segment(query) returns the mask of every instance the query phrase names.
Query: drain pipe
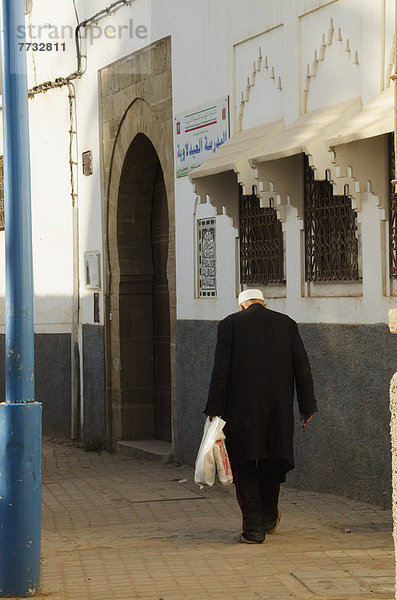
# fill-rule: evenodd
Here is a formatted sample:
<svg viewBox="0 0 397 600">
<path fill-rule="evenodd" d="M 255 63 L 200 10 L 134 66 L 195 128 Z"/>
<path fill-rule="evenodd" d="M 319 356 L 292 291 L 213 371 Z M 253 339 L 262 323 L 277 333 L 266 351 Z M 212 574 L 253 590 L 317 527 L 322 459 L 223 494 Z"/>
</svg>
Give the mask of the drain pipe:
<svg viewBox="0 0 397 600">
<path fill-rule="evenodd" d="M 71 329 L 71 439 L 76 440 L 80 438 L 83 432 L 84 412 L 83 400 L 80 391 L 80 352 L 79 339 L 80 305 L 79 232 L 79 225 L 77 181 L 78 153 L 76 98 L 73 81 L 82 77 L 86 69 L 82 59 L 88 59 L 81 51 L 80 40 L 81 30 L 111 15 L 124 6 L 131 6 L 134 0 L 117 0 L 91 17 L 79 23 L 76 7 L 74 2 L 77 24 L 75 31 L 76 58 L 77 62 L 76 70 L 65 77 L 60 76 L 53 80 L 44 82 L 29 89 L 29 98 L 53 89 L 68 87 L 69 114 L 70 118 L 69 141 L 69 159 L 70 185 L 72 205 L 73 270 L 72 324 Z"/>
<path fill-rule="evenodd" d="M 80 361 L 79 338 L 80 306 L 80 280 L 79 257 L 79 223 L 78 204 L 77 181 L 77 168 L 78 164 L 77 159 L 78 154 L 77 123 L 75 89 L 72 83 L 68 82 L 69 115 L 70 119 L 69 140 L 69 157 L 70 185 L 72 205 L 72 229 L 73 249 L 72 253 L 73 267 L 72 323 L 71 332 L 71 439 L 75 440 L 79 439 L 82 433 L 80 426 L 83 410 L 83 406 L 80 407 Z"/>
<path fill-rule="evenodd" d="M 82 77 L 86 70 L 86 66 L 83 67 L 82 59 L 87 57 L 81 53 L 80 40 L 80 33 L 82 29 L 86 28 L 111 15 L 124 6 L 131 6 L 134 0 L 118 0 L 82 22 L 78 22 L 75 32 L 75 40 L 77 67 L 75 71 L 65 77 L 60 76 L 51 81 L 47 81 L 32 87 L 29 91 L 29 97 L 54 89 L 66 86 L 72 81 Z"/>
</svg>

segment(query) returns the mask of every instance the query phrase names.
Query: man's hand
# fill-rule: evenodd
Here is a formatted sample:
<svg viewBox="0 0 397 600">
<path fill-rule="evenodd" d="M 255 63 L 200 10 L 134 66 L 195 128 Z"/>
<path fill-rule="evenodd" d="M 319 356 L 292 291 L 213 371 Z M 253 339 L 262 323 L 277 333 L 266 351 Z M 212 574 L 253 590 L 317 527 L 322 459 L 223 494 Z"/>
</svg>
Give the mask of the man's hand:
<svg viewBox="0 0 397 600">
<path fill-rule="evenodd" d="M 303 420 L 303 429 L 306 429 L 307 425 L 312 421 L 314 414 L 313 412 L 312 414 L 308 415 L 301 414 L 300 419 L 302 422 Z"/>
</svg>

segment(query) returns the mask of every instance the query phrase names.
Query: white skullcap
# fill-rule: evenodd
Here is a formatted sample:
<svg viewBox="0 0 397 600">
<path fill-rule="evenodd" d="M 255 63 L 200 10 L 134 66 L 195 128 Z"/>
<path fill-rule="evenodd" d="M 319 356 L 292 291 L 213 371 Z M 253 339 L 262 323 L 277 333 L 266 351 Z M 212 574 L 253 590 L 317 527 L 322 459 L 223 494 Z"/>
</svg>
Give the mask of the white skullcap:
<svg viewBox="0 0 397 600">
<path fill-rule="evenodd" d="M 240 305 L 249 300 L 260 300 L 264 301 L 264 297 L 262 291 L 258 289 L 248 289 L 243 291 L 239 294 L 239 296 L 238 301 Z"/>
</svg>

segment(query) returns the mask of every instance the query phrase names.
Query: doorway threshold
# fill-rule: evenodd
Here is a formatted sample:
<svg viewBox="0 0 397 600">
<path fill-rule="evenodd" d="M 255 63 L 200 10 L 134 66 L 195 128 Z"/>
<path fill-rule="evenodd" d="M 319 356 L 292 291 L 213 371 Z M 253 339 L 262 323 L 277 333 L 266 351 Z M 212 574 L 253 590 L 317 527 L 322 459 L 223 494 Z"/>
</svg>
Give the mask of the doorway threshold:
<svg viewBox="0 0 397 600">
<path fill-rule="evenodd" d="M 125 456 L 131 456 L 136 458 L 158 462 L 165 464 L 172 462 L 172 443 L 156 439 L 150 439 L 146 440 L 119 440 L 117 443 L 117 452 Z"/>
</svg>

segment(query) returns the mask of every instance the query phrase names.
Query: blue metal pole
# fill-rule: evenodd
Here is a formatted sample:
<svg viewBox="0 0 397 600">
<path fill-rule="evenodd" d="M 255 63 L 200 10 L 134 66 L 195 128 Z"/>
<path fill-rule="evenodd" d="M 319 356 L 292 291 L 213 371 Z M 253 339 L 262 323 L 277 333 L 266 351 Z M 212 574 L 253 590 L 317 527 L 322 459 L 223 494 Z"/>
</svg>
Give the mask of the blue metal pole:
<svg viewBox="0 0 397 600">
<path fill-rule="evenodd" d="M 30 167 L 27 78 L 26 69 L 26 51 L 18 49 L 25 23 L 25 0 L 0 0 L 1 56 L 4 144 L 5 233 L 6 245 L 6 402 L 0 404 L 0 596 L 12 596 L 27 597 L 39 593 L 40 580 L 41 498 L 41 404 L 35 401 L 34 358 L 33 292 L 30 187 Z"/>
</svg>

